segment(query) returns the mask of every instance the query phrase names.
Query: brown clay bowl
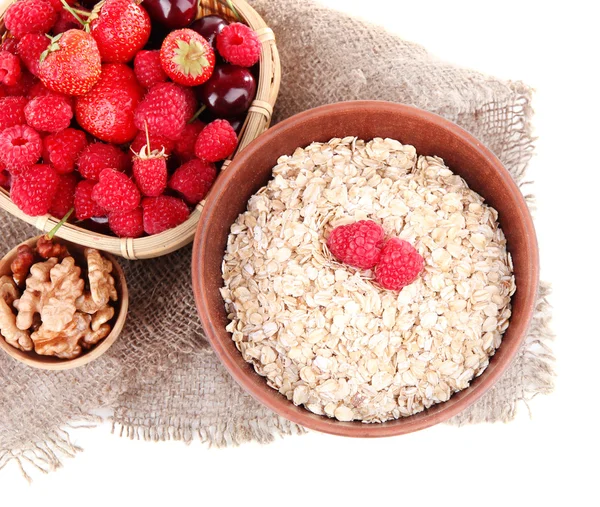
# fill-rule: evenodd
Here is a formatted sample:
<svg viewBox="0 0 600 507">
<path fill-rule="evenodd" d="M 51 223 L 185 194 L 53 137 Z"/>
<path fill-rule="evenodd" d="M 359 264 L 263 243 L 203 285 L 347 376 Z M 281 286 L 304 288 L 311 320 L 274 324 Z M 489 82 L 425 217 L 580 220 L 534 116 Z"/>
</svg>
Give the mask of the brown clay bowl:
<svg viewBox="0 0 600 507">
<path fill-rule="evenodd" d="M 80 356 L 73 359 L 63 359 L 52 356 L 37 355 L 34 351 L 26 352 L 22 351 L 8 344 L 0 334 L 0 348 L 14 359 L 32 367 L 48 370 L 65 370 L 75 368 L 86 364 L 99 357 L 107 351 L 120 335 L 125 323 L 128 309 L 129 299 L 128 290 L 123 270 L 114 257 L 106 252 L 102 252 L 103 256 L 113 263 L 113 275 L 118 295 L 115 310 L 115 315 L 110 323 L 112 327 L 110 334 L 91 349 L 83 352 Z M 0 276 L 7 275 L 12 276 L 10 266 L 17 253 L 18 245 L 0 260 Z M 54 240 L 67 246 L 74 257 L 83 256 L 84 247 L 55 237 Z M 33 248 L 39 237 L 39 235 L 24 242 Z"/>
<path fill-rule="evenodd" d="M 380 437 L 402 434 L 422 429 L 447 420 L 475 402 L 497 381 L 512 361 L 526 334 L 535 305 L 538 282 L 538 249 L 533 223 L 522 195 L 507 171 L 493 154 L 471 135 L 456 125 L 434 114 L 404 105 L 374 101 L 360 101 L 327 105 L 299 114 L 280 123 L 259 137 L 243 150 L 220 177 L 210 193 L 195 239 L 192 263 L 194 290 L 199 314 L 207 336 L 218 357 L 238 383 L 256 399 L 283 417 L 307 428 L 339 435 L 358 437 Z M 483 374 L 472 382 L 471 386 L 442 403 L 416 415 L 384 423 L 343 422 L 317 415 L 295 405 L 269 386 L 241 356 L 225 327 L 228 321 L 219 289 L 222 285 L 221 265 L 230 227 L 240 213 L 245 211 L 248 198 L 271 179 L 271 170 L 280 155 L 293 153 L 295 147 L 303 147 L 314 141 L 326 142 L 333 137 L 355 136 L 367 140 L 377 137 L 389 137 L 414 146 L 419 154 L 439 156 L 476 191 L 499 212 L 499 221 L 507 238 L 508 247 L 513 259 L 517 290 L 512 300 L 512 316 L 501 345 Z"/>
</svg>

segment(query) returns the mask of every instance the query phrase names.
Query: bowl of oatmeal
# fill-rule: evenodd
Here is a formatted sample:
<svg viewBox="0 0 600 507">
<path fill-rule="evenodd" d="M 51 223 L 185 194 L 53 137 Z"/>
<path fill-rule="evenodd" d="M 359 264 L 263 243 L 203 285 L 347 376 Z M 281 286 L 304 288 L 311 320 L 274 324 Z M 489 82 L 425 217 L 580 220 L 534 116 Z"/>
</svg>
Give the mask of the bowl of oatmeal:
<svg viewBox="0 0 600 507">
<path fill-rule="evenodd" d="M 524 338 L 534 309 L 538 280 L 538 254 L 534 228 L 524 198 L 500 161 L 469 133 L 437 115 L 408 106 L 376 101 L 362 101 L 327 105 L 297 115 L 272 128 L 246 148 L 218 180 L 208 200 L 195 239 L 192 268 L 196 303 L 208 340 L 229 372 L 248 393 L 283 417 L 308 428 L 339 435 L 363 437 L 389 436 L 415 431 L 449 419 L 477 401 L 509 366 Z M 418 277 L 398 290 L 388 290 L 378 281 L 377 268 L 361 269 L 341 263 L 327 246 L 333 229 L 363 221 L 377 224 L 387 240 L 394 237 L 409 244 L 423 262 Z"/>
</svg>

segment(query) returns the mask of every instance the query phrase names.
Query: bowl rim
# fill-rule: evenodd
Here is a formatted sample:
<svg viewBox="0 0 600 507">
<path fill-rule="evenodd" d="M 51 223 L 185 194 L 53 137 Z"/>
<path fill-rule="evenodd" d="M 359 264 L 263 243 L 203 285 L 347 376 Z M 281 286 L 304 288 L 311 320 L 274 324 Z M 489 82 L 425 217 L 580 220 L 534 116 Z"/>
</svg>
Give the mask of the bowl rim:
<svg viewBox="0 0 600 507">
<path fill-rule="evenodd" d="M 198 225 L 192 252 L 192 281 L 196 305 L 207 339 L 221 362 L 239 385 L 256 400 L 281 416 L 303 427 L 334 435 L 357 437 L 375 437 L 394 436 L 424 429 L 451 418 L 473 404 L 490 389 L 512 363 L 525 338 L 534 313 L 539 282 L 539 253 L 533 221 L 524 198 L 513 178 L 496 156 L 470 133 L 452 122 L 434 113 L 404 104 L 370 100 L 340 102 L 317 107 L 297 114 L 277 124 L 247 146 L 228 167 L 214 185 L 206 202 L 202 217 Z M 342 112 L 362 111 L 366 108 L 390 114 L 409 115 L 434 124 L 448 131 L 476 151 L 480 157 L 496 170 L 517 206 L 527 234 L 527 246 L 532 255 L 527 256 L 525 269 L 530 275 L 531 282 L 524 298 L 524 309 L 526 317 L 511 325 L 517 327 L 517 339 L 505 345 L 507 357 L 503 364 L 491 363 L 486 369 L 486 376 L 478 379 L 478 384 L 453 395 L 450 400 L 462 394 L 461 400 L 453 404 L 446 402 L 434 405 L 420 414 L 381 423 L 366 424 L 360 421 L 342 422 L 323 416 L 316 415 L 303 408 L 306 414 L 295 411 L 291 402 L 267 385 L 262 377 L 263 385 L 254 382 L 249 374 L 236 366 L 233 356 L 222 344 L 218 336 L 223 330 L 214 325 L 208 305 L 201 304 L 206 292 L 200 281 L 200 267 L 206 258 L 208 225 L 215 215 L 215 203 L 229 184 L 237 167 L 245 164 L 256 153 L 275 138 L 305 122 Z M 282 404 L 276 398 L 263 396 L 266 388 L 281 396 Z M 392 424 L 400 420 L 407 420 L 419 416 L 409 424 Z"/>
<path fill-rule="evenodd" d="M 129 302 L 129 293 L 124 272 L 114 255 L 101 250 L 101 254 L 113 263 L 113 274 L 119 279 L 120 289 L 119 297 L 120 301 L 119 311 L 116 315 L 112 329 L 108 336 L 90 350 L 72 359 L 65 359 L 55 358 L 58 360 L 51 362 L 47 362 L 20 350 L 7 343 L 4 337 L 0 336 L 0 347 L 9 356 L 15 360 L 34 368 L 50 371 L 63 371 L 79 367 L 89 363 L 104 354 L 116 341 L 124 327 L 127 317 Z M 0 260 L 0 264 L 4 265 L 8 258 L 15 254 L 19 246 L 26 244 L 33 246 L 42 235 L 38 235 L 21 242 L 3 256 Z M 86 247 L 58 238 L 54 238 L 60 242 L 77 248 L 83 251 Z M 50 358 L 54 356 L 38 356 L 42 358 Z"/>
</svg>

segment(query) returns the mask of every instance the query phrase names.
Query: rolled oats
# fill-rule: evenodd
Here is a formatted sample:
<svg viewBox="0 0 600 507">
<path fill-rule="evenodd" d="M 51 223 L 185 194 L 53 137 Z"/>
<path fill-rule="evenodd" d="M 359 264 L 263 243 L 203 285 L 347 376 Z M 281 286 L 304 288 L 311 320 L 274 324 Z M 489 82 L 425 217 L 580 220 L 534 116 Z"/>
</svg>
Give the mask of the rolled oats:
<svg viewBox="0 0 600 507">
<path fill-rule="evenodd" d="M 238 349 L 268 384 L 297 405 L 302 405 L 312 412 L 345 421 L 381 422 L 411 415 L 450 398 L 484 371 L 500 343 L 510 317 L 510 299 L 515 290 L 512 265 L 495 211 L 438 157 L 418 156 L 414 148 L 391 139 L 377 139 L 367 142 L 351 137 L 312 144 L 278 160 L 272 180 L 249 200 L 248 209 L 232 225 L 222 266 L 224 285 L 222 292 L 231 324 L 227 326 Z M 371 273 L 338 264 L 327 250 L 326 238 L 333 227 L 368 218 L 381 224 L 389 236 L 395 235 L 412 243 L 426 261 L 424 271 L 414 283 L 399 292 L 385 291 L 373 282 Z"/>
</svg>

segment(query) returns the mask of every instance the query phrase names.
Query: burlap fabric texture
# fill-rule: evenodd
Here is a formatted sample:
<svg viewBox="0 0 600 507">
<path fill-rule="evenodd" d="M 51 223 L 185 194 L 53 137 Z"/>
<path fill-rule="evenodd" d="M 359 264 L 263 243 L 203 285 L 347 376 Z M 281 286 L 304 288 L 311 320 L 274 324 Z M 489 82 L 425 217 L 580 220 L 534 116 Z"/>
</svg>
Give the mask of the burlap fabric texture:
<svg viewBox="0 0 600 507">
<path fill-rule="evenodd" d="M 256 403 L 232 381 L 206 343 L 193 301 L 190 268 L 190 246 L 170 256 L 147 261 L 122 262 L 130 288 L 132 304 L 124 333 L 107 354 L 89 365 L 72 371 L 53 373 L 31 369 L 0 353 L 0 467 L 13 462 L 26 473 L 35 468 L 49 471 L 60 464 L 60 458 L 78 451 L 68 440 L 68 426 L 94 422 L 93 410 L 106 406 L 114 410 L 113 426 L 117 434 L 153 440 L 195 438 L 219 446 L 254 440 L 267 443 L 276 435 L 286 435 L 303 431 Z M 410 104 L 438 113 L 467 129 L 495 152 L 521 186 L 524 182 L 526 166 L 532 154 L 530 88 L 521 83 L 506 82 L 436 60 L 420 47 L 362 21 L 303 0 L 253 0 L 253 4 L 276 33 L 283 64 L 281 94 L 276 107 L 275 122 L 317 105 L 352 99 L 380 99 Z M 519 402 L 552 390 L 552 355 L 549 345 L 552 335 L 549 329 L 548 285 L 542 283 L 533 324 L 525 344 L 509 371 L 481 401 L 451 421 L 455 424 L 507 421 L 513 418 Z M 1 253 L 36 233 L 34 229 L 4 213 L 0 214 Z"/>
</svg>

